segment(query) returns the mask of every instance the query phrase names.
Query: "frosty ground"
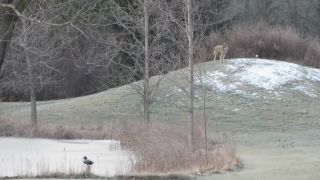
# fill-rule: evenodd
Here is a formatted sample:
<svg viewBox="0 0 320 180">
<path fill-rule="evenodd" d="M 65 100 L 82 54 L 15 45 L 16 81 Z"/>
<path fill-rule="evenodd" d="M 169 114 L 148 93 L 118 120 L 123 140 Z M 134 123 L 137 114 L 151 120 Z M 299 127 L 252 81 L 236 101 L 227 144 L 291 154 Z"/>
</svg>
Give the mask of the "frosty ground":
<svg viewBox="0 0 320 180">
<path fill-rule="evenodd" d="M 231 59 L 224 62 L 212 62 L 195 65 L 196 107 L 196 120 L 200 126 L 203 121 L 202 116 L 203 90 L 206 89 L 206 96 L 209 125 L 208 129 L 211 136 L 219 136 L 226 133 L 232 136 L 237 146 L 240 158 L 244 161 L 244 168 L 234 172 L 229 172 L 213 175 L 198 177 L 200 179 L 290 179 L 318 179 L 320 175 L 320 158 L 319 154 L 320 146 L 320 70 L 306 67 L 290 63 L 270 60 L 252 59 Z M 66 126 L 108 123 L 120 120 L 139 120 L 141 113 L 141 100 L 129 84 L 124 86 L 89 96 L 63 100 L 40 102 L 38 107 L 40 121 L 44 124 L 51 125 L 62 124 Z M 185 105 L 187 104 L 187 69 L 182 69 L 163 76 L 152 77 L 153 82 L 160 78 L 162 79 L 156 101 L 152 106 L 152 120 L 185 125 L 187 121 Z M 18 121 L 28 121 L 29 103 L 0 103 L 0 116 L 8 117 Z"/>
</svg>

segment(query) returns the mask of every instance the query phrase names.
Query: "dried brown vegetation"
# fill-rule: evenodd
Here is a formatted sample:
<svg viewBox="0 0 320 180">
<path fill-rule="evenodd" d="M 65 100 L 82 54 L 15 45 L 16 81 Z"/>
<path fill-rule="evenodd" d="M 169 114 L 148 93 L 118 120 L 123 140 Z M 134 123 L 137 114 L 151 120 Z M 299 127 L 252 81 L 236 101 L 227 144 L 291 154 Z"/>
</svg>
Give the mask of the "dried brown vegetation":
<svg viewBox="0 0 320 180">
<path fill-rule="evenodd" d="M 241 163 L 236 153 L 236 150 L 234 144 L 230 139 L 225 141 L 220 141 L 216 139 L 210 139 L 208 145 L 208 159 L 206 159 L 205 140 L 202 130 L 199 128 L 195 129 L 194 147 L 192 148 L 188 146 L 186 129 L 176 125 L 167 125 L 159 123 L 146 123 L 142 122 L 138 123 L 127 122 L 123 122 L 119 131 L 119 139 L 122 143 L 123 147 L 131 151 L 136 155 L 137 159 L 135 170 L 139 172 L 152 173 L 178 173 L 178 174 L 186 172 L 198 173 L 211 172 L 218 172 L 226 170 L 232 170 L 240 166 Z"/>
<path fill-rule="evenodd" d="M 267 25 L 266 23 L 260 22 L 261 23 L 249 24 L 244 24 L 234 25 L 231 30 L 226 33 L 226 35 L 222 35 L 218 33 L 211 33 L 206 44 L 208 49 L 213 47 L 217 44 L 228 41 L 229 47 L 227 58 L 241 58 L 256 57 L 257 54 L 261 58 L 282 60 L 295 62 L 301 64 L 318 68 L 320 67 L 320 43 L 318 39 L 300 33 L 292 27 L 272 26 Z"/>
<path fill-rule="evenodd" d="M 29 124 L 23 123 L 19 123 L 14 120 L 6 118 L 0 118 L 0 136 L 11 137 L 28 137 L 32 138 L 36 137 L 39 138 L 62 139 L 109 139 L 111 136 L 110 131 L 107 126 L 101 125 L 94 127 L 82 127 L 82 126 L 70 128 L 71 127 L 65 127 L 61 125 L 55 125 L 57 126 L 49 125 L 45 126 L 41 125 L 36 129 Z"/>
</svg>

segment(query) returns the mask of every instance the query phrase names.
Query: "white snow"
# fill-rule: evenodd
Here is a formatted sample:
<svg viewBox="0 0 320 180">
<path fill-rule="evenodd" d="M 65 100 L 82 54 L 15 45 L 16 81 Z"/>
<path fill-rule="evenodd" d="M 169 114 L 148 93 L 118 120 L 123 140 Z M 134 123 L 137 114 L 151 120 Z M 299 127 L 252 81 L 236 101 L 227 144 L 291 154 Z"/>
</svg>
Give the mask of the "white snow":
<svg viewBox="0 0 320 180">
<path fill-rule="evenodd" d="M 223 82 L 225 82 L 224 78 L 228 76 L 228 75 L 221 72 L 216 71 L 214 72 L 209 72 L 204 75 L 203 75 L 201 79 L 195 79 L 195 84 L 201 85 L 203 83 L 207 85 L 209 87 L 222 92 L 226 92 L 229 91 L 237 89 L 235 88 L 237 87 L 233 84 L 228 84 Z"/>
<path fill-rule="evenodd" d="M 314 81 L 319 81 L 320 83 L 320 71 L 319 69 L 307 68 L 306 69 L 306 78 L 311 80 Z"/>
<path fill-rule="evenodd" d="M 318 96 L 314 93 L 312 88 L 309 88 L 305 86 L 300 85 L 295 87 L 294 88 L 294 89 L 302 92 L 307 95 L 311 97 L 316 97 Z"/>
<path fill-rule="evenodd" d="M 288 82 L 289 81 L 294 79 L 294 74 L 290 73 L 290 71 L 277 71 L 278 66 L 272 67 L 264 67 L 258 66 L 256 67 L 252 67 L 248 68 L 248 70 L 238 74 L 240 78 L 241 81 L 245 81 L 252 85 L 254 85 L 257 87 L 263 88 L 267 90 L 271 90 L 279 86 Z"/>
<path fill-rule="evenodd" d="M 236 73 L 235 76 L 239 77 L 241 82 L 245 82 L 256 87 L 262 88 L 266 90 L 273 90 L 278 87 L 291 82 L 301 80 L 306 75 L 302 71 L 302 66 L 290 63 L 267 60 L 248 60 L 241 59 L 237 60 L 233 60 L 229 63 L 237 68 L 241 68 L 241 72 Z M 243 63 L 248 63 L 244 68 Z"/>
<path fill-rule="evenodd" d="M 295 90 L 312 97 L 317 97 L 312 84 L 320 83 L 320 70 L 312 68 L 306 67 L 291 63 L 271 60 L 255 59 L 234 59 L 226 61 L 225 68 L 223 68 L 219 71 L 210 71 L 201 77 L 203 83 L 217 91 L 224 92 L 233 92 L 237 94 L 242 93 L 240 94 L 246 93 L 251 95 L 256 92 L 249 92 L 242 87 L 253 87 L 260 91 L 262 90 L 277 96 L 282 93 L 282 88 L 291 87 L 291 90 Z M 201 80 L 197 79 L 195 82 L 197 86 L 201 84 Z"/>
</svg>

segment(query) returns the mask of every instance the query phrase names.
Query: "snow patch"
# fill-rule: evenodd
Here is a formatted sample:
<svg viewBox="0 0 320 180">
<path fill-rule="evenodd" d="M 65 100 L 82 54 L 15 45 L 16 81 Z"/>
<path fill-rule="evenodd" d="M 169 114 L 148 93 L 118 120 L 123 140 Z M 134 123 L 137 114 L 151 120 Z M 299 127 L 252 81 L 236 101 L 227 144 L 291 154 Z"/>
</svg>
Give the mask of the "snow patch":
<svg viewBox="0 0 320 180">
<path fill-rule="evenodd" d="M 226 82 L 226 78 L 228 75 L 221 72 L 215 71 L 213 72 L 209 72 L 201 77 L 201 79 L 199 78 L 195 80 L 195 84 L 197 85 L 201 85 L 204 84 L 208 87 L 218 91 L 221 92 L 229 92 L 227 91 L 235 90 L 237 87 L 234 85 Z"/>
<path fill-rule="evenodd" d="M 206 74 L 201 76 L 201 79 L 196 79 L 194 84 L 199 85 L 206 84 L 206 86 L 220 92 L 232 92 L 236 94 L 248 95 L 255 98 L 259 97 L 258 92 L 261 90 L 274 94 L 276 98 L 280 99 L 282 93 L 283 93 L 282 89 L 289 86 L 291 90 L 296 90 L 302 92 L 307 95 L 313 97 L 317 97 L 316 93 L 314 90 L 311 82 L 320 82 L 320 70 L 312 68 L 306 67 L 291 63 L 271 60 L 255 59 L 233 59 L 228 61 L 224 68 L 224 72 L 216 71 L 207 72 Z M 253 90 L 249 86 L 257 88 Z M 250 88 L 252 92 L 248 92 Z"/>
<path fill-rule="evenodd" d="M 311 97 L 318 97 L 313 91 L 312 89 L 305 86 L 303 86 L 299 85 L 299 86 L 294 87 L 294 89 L 302 92 L 307 95 Z"/>
<path fill-rule="evenodd" d="M 260 60 L 254 62 L 250 61 L 251 63 L 246 66 L 241 68 L 242 64 L 239 64 L 239 61 L 232 61 L 230 62 L 242 69 L 241 72 L 236 73 L 235 76 L 238 77 L 241 82 L 245 82 L 256 87 L 265 89 L 266 90 L 273 90 L 290 82 L 302 80 L 305 74 L 301 72 L 301 67 L 295 64 L 290 63 L 273 61 Z"/>
<path fill-rule="evenodd" d="M 306 69 L 306 78 L 313 81 L 317 81 L 320 82 L 320 71 L 319 69 L 307 68 Z"/>
</svg>

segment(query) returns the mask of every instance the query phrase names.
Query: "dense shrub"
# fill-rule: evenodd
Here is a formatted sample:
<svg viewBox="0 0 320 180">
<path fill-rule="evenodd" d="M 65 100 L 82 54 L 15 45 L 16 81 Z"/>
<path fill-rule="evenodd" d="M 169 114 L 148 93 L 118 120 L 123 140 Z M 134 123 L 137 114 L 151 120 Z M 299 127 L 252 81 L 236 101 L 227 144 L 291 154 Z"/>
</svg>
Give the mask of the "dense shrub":
<svg viewBox="0 0 320 180">
<path fill-rule="evenodd" d="M 184 172 L 201 173 L 210 171 L 211 172 L 219 172 L 227 170 L 233 170 L 242 165 L 237 155 L 234 142 L 227 138 L 220 140 L 212 138 L 208 138 L 208 152 L 206 157 L 205 139 L 201 127 L 195 128 L 194 136 L 194 144 L 192 149 L 188 144 L 187 139 L 188 135 L 185 129 L 173 124 L 150 123 L 140 122 L 128 122 L 130 121 L 120 124 L 118 138 L 121 142 L 124 148 L 134 153 L 135 157 L 137 158 L 134 169 L 138 172 L 151 173 L 177 173 L 179 174 Z"/>
<path fill-rule="evenodd" d="M 206 45 L 212 47 L 223 42 L 227 42 L 229 45 L 229 50 L 226 58 L 247 58 L 259 56 L 261 58 L 282 60 L 285 61 L 290 61 L 319 68 L 320 61 L 320 44 L 319 40 L 307 36 L 303 36 L 294 29 L 290 27 L 272 26 L 267 25 L 264 23 L 259 23 L 255 24 L 242 24 L 233 26 L 231 30 L 224 35 L 215 32 L 211 33 L 207 41 Z"/>
</svg>

